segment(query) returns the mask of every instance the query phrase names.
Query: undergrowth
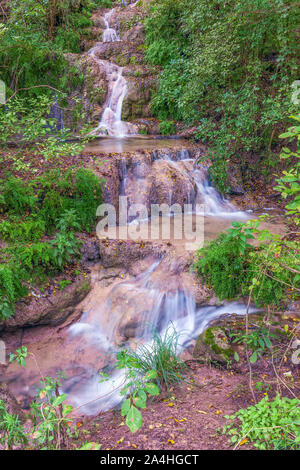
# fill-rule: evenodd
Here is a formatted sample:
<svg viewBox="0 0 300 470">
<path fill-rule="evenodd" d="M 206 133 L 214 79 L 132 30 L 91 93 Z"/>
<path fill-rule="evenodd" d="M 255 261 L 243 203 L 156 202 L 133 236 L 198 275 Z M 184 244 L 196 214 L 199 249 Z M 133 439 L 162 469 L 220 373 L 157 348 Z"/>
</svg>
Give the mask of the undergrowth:
<svg viewBox="0 0 300 470">
<path fill-rule="evenodd" d="M 260 221 L 249 221 L 245 224 L 233 223 L 233 228 L 219 235 L 215 240 L 211 241 L 204 247 L 197 251 L 194 268 L 209 286 L 213 287 L 216 294 L 220 299 L 232 299 L 248 295 L 251 289 L 253 300 L 259 305 L 273 305 L 278 306 L 299 297 L 300 277 L 299 273 L 300 261 L 300 254 L 297 242 L 282 240 L 279 236 L 264 230 L 258 230 Z M 260 242 L 258 246 L 254 246 L 247 241 L 256 238 Z"/>
<path fill-rule="evenodd" d="M 53 170 L 29 182 L 10 176 L 4 180 L 0 180 L 0 212 L 1 216 L 0 229 L 0 238 L 6 242 L 6 248 L 0 250 L 0 319 L 8 318 L 13 314 L 15 302 L 21 299 L 28 291 L 28 287 L 31 282 L 40 282 L 48 276 L 62 271 L 65 265 L 71 262 L 73 258 L 79 256 L 81 243 L 75 236 L 76 231 L 84 231 L 89 232 L 93 230 L 97 208 L 102 201 L 101 182 L 91 171 L 84 169 L 71 169 L 64 173 L 59 170 Z"/>
<path fill-rule="evenodd" d="M 223 433 L 231 436 L 231 442 L 238 446 L 250 442 L 257 448 L 261 450 L 300 450 L 300 400 L 296 398 L 292 399 L 278 395 L 271 401 L 268 396 L 262 399 L 259 403 L 240 410 L 231 416 L 224 417 L 232 422 L 223 428 Z"/>
<path fill-rule="evenodd" d="M 246 162 L 255 154 L 260 156 L 253 170 L 254 174 L 261 173 L 262 166 L 271 168 L 277 165 L 279 159 L 275 149 L 280 132 L 289 115 L 297 110 L 296 103 L 292 98 L 299 75 L 297 36 L 295 32 L 299 21 L 299 13 L 292 0 L 250 0 L 238 1 L 156 0 L 148 3 L 148 17 L 145 22 L 146 34 L 146 57 L 147 61 L 162 68 L 159 78 L 159 87 L 152 100 L 152 110 L 162 122 L 171 119 L 182 121 L 188 126 L 197 126 L 197 138 L 210 144 L 212 164 L 211 175 L 218 188 L 226 191 L 227 164 L 234 156 L 242 168 L 249 167 Z"/>
</svg>

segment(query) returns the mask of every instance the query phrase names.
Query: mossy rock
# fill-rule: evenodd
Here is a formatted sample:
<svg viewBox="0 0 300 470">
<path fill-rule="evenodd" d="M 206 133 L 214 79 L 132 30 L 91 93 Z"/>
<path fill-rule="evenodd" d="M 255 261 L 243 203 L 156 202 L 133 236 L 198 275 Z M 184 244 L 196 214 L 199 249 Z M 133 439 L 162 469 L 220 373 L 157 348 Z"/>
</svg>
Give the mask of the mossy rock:
<svg viewBox="0 0 300 470">
<path fill-rule="evenodd" d="M 16 306 L 15 315 L 3 322 L 0 322 L 0 330 L 13 331 L 22 328 L 46 325 L 56 326 L 62 324 L 70 316 L 75 312 L 78 305 L 87 295 L 91 289 L 91 278 L 87 275 L 81 274 L 74 279 L 72 283 L 68 285 L 62 290 L 55 291 L 48 297 L 32 298 L 28 305 L 23 302 L 19 302 Z M 79 317 L 82 312 L 78 309 Z M 59 277 L 56 281 L 59 282 Z"/>
<path fill-rule="evenodd" d="M 201 334 L 198 339 L 195 346 L 193 354 L 194 358 L 202 360 L 215 362 L 224 364 L 228 362 L 233 357 L 234 353 L 229 340 L 224 329 L 220 327 L 210 327 Z"/>
</svg>

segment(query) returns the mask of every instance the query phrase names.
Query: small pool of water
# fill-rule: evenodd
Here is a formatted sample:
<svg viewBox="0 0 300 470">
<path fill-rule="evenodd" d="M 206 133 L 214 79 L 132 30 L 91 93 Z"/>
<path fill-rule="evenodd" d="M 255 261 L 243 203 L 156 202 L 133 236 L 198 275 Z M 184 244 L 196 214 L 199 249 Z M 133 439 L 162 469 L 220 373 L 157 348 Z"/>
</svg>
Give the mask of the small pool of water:
<svg viewBox="0 0 300 470">
<path fill-rule="evenodd" d="M 92 142 L 91 142 L 85 147 L 84 151 L 88 153 L 115 153 L 130 152 L 140 150 L 155 150 L 166 147 L 179 148 L 187 145 L 187 141 L 185 139 L 153 137 L 145 136 L 140 136 L 136 137 L 127 137 L 123 138 L 113 137 L 104 137 L 98 138 Z"/>
</svg>

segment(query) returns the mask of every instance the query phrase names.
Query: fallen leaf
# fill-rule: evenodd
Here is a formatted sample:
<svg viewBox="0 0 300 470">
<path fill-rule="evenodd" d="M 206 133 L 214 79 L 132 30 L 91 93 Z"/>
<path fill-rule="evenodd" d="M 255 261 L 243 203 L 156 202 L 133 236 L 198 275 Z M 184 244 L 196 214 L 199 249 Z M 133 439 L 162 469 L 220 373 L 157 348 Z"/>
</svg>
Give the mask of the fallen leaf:
<svg viewBox="0 0 300 470">
<path fill-rule="evenodd" d="M 248 439 L 246 438 L 242 440 L 239 444 L 239 446 L 241 446 L 247 443 L 248 441 Z"/>
</svg>

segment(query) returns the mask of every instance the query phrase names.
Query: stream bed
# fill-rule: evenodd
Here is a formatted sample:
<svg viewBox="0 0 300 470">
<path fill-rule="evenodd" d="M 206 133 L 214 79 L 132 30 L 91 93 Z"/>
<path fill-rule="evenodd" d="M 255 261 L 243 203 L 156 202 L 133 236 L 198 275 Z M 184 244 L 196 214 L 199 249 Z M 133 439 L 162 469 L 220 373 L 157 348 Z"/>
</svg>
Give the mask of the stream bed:
<svg viewBox="0 0 300 470">
<path fill-rule="evenodd" d="M 224 315 L 232 314 L 245 315 L 246 306 L 241 302 L 223 303 L 202 293 L 199 300 L 195 292 L 199 283 L 189 269 L 193 260 L 194 250 L 230 226 L 233 221 L 245 221 L 252 217 L 251 213 L 243 212 L 218 192 L 210 182 L 207 166 L 201 164 L 197 155 L 185 140 L 136 136 L 137 130 L 132 123 L 122 121 L 122 105 L 127 92 L 127 85 L 121 67 L 102 58 L 102 48 L 105 42 L 122 42 L 118 32 L 110 26 L 111 12 L 107 12 L 104 17 L 105 28 L 102 38 L 88 53 L 106 73 L 108 84 L 108 95 L 99 124 L 93 133 L 100 138 L 87 145 L 85 154 L 104 154 L 111 165 L 107 173 L 116 179 L 106 189 L 105 202 L 117 205 L 119 196 L 128 199 L 128 214 L 135 205 L 147 210 L 143 220 L 139 214 L 131 215 L 125 226 L 144 235 L 134 238 L 136 245 L 129 240 L 120 238 L 118 247 L 120 259 L 116 265 L 103 266 L 103 259 L 89 268 L 93 288 L 77 308 L 77 315 L 58 326 L 38 326 L 13 333 L 7 341 L 11 350 L 24 344 L 32 354 L 28 358 L 25 369 L 11 363 L 7 368 L 3 379 L 16 397 L 24 406 L 28 405 L 42 376 L 54 376 L 63 369 L 67 377 L 63 382 L 63 391 L 68 395 L 68 402 L 74 406 L 79 414 L 93 415 L 119 405 L 122 399 L 120 389 L 124 381 L 124 374 L 114 370 L 116 352 L 123 348 L 151 344 L 154 329 L 163 334 L 171 325 L 179 335 L 179 353 L 192 347 L 200 333 L 213 321 Z M 188 249 L 184 237 L 175 237 L 175 226 L 180 228 L 183 221 L 181 215 L 174 215 L 174 207 L 170 212 L 156 218 L 158 229 L 166 222 L 170 225 L 169 237 L 158 236 L 153 243 L 153 252 L 138 257 L 138 242 L 143 243 L 145 232 L 143 228 L 155 220 L 148 211 L 152 204 L 181 207 L 188 206 L 189 212 L 184 220 L 190 224 L 192 231 L 200 206 L 203 225 L 203 239 L 192 249 Z M 107 382 L 101 382 L 99 373 L 103 370 L 108 371 L 113 377 Z M 283 228 L 281 224 L 265 224 L 265 227 L 282 234 Z M 98 235 L 97 244 L 105 243 L 108 251 L 112 241 Z M 147 236 L 148 250 L 152 242 Z"/>
<path fill-rule="evenodd" d="M 13 334 L 10 345 L 16 347 L 24 344 L 33 355 L 29 357 L 24 369 L 12 363 L 8 366 L 4 378 L 14 395 L 26 406 L 30 401 L 42 376 L 54 376 L 63 369 L 67 377 L 63 382 L 63 391 L 68 395 L 68 402 L 74 406 L 78 414 L 93 415 L 121 404 L 120 390 L 124 381 L 124 374 L 114 370 L 113 365 L 116 359 L 116 352 L 123 348 L 135 347 L 139 344 L 150 345 L 154 329 L 162 334 L 171 326 L 179 335 L 179 353 L 193 346 L 198 336 L 212 321 L 229 314 L 245 315 L 246 307 L 242 302 L 219 303 L 217 299 L 206 298 L 204 294 L 198 298 L 194 291 L 200 283 L 190 271 L 189 267 L 193 257 L 193 251 L 187 250 L 185 239 L 173 237 L 176 216 L 167 215 L 158 219 L 158 225 L 167 222 L 171 226 L 169 238 L 160 237 L 154 241 L 147 239 L 147 248 L 153 244 L 156 250 L 140 258 L 136 251 L 138 239 L 134 242 L 126 240 L 112 241 L 100 237 L 99 244 L 104 243 L 104 250 L 110 250 L 110 244 L 117 243 L 121 261 L 117 260 L 117 268 L 109 265 L 103 266 L 103 259 L 91 267 L 92 290 L 76 309 L 80 313 L 75 320 L 69 319 L 57 327 L 35 327 L 22 330 L 21 335 Z M 161 175 L 165 167 L 185 179 L 186 183 L 178 194 L 169 190 L 164 192 L 165 203 L 176 203 L 186 189 L 185 201 L 190 202 L 192 211 L 188 216 L 194 219 L 197 200 L 205 208 L 202 217 L 204 222 L 203 231 L 204 241 L 215 238 L 220 232 L 231 226 L 233 221 L 244 221 L 252 217 L 251 213 L 240 212 L 231 202 L 220 195 L 210 182 L 205 168 L 199 167 L 189 151 L 175 140 L 168 141 L 165 150 L 162 141 L 131 138 L 125 142 L 131 150 L 130 156 L 121 159 L 120 184 L 120 194 L 129 200 L 129 206 L 137 202 L 150 203 L 154 191 L 147 192 L 140 198 L 139 189 L 146 188 L 149 182 Z M 132 162 L 136 155 L 134 148 L 141 143 L 152 152 L 145 174 L 139 171 L 139 164 Z M 107 152 L 108 158 L 115 159 L 114 155 L 110 155 L 113 145 L 118 145 L 120 139 L 104 138 L 101 142 L 101 151 Z M 108 382 L 101 382 L 100 373 L 103 369 L 113 376 Z M 283 229 L 281 225 L 265 224 L 265 228 L 281 233 Z M 138 223 L 140 231 L 143 223 L 153 222 L 151 218 Z M 145 161 L 140 163 L 145 171 Z M 137 222 L 134 218 L 128 226 Z M 177 177 L 174 184 L 179 185 Z"/>
</svg>

